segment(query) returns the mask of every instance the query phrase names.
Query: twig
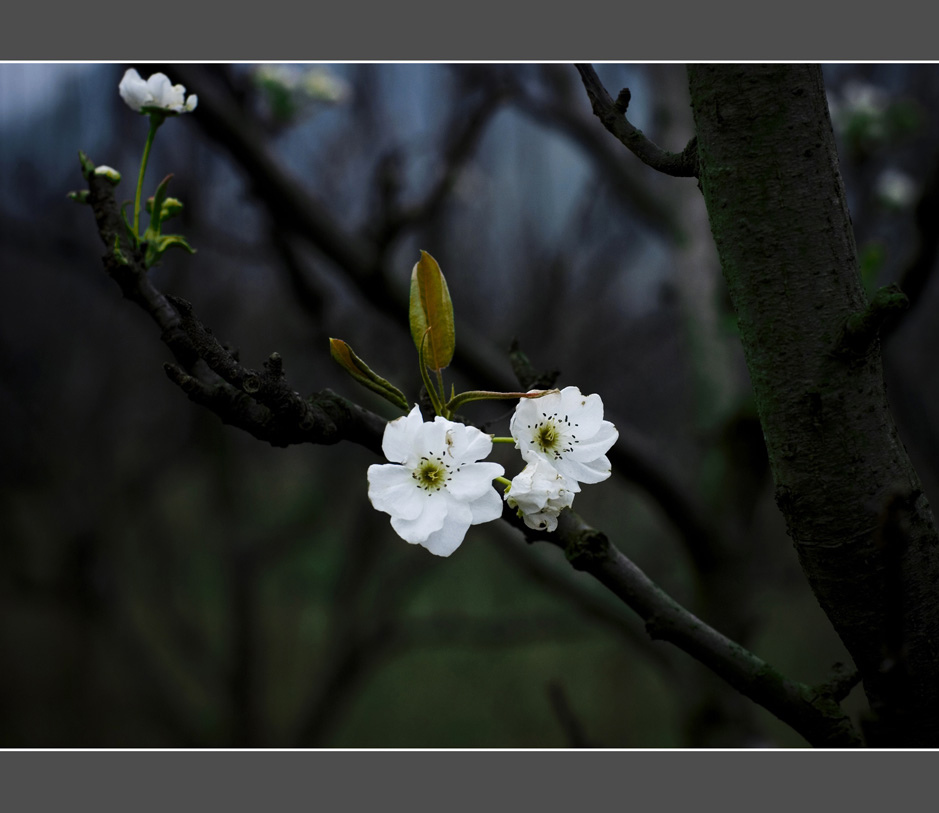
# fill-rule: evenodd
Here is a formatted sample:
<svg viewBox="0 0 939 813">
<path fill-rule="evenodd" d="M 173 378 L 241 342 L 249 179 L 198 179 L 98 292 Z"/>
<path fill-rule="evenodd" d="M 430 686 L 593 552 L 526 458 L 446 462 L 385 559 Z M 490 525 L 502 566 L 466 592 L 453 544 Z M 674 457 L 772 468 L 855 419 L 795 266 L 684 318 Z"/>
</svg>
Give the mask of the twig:
<svg viewBox="0 0 939 813">
<path fill-rule="evenodd" d="M 896 284 L 890 284 L 877 290 L 865 310 L 851 315 L 846 321 L 839 339 L 839 345 L 836 349 L 837 354 L 861 357 L 866 355 L 880 334 L 888 318 L 909 308 L 909 300 Z"/>
<path fill-rule="evenodd" d="M 662 173 L 676 177 L 697 177 L 697 156 L 695 139 L 693 138 L 681 153 L 674 153 L 664 150 L 655 144 L 629 122 L 625 115 L 629 99 L 629 90 L 625 88 L 615 102 L 600 81 L 592 66 L 578 63 L 577 68 L 580 74 L 595 114 L 601 121 L 609 132 L 617 138 L 646 165 Z"/>
<path fill-rule="evenodd" d="M 686 240 L 685 226 L 679 222 L 673 207 L 669 206 L 644 183 L 632 170 L 639 169 L 631 162 L 623 162 L 621 150 L 596 126 L 593 117 L 581 111 L 580 107 L 566 98 L 535 99 L 522 86 L 513 91 L 512 100 L 513 105 L 538 123 L 562 133 L 584 151 L 595 164 L 600 175 L 611 184 L 611 189 L 628 210 L 657 233 L 680 244 Z M 570 66 L 553 66 L 568 71 Z"/>
<path fill-rule="evenodd" d="M 814 746 L 833 747 L 859 747 L 861 741 L 850 720 L 831 695 L 821 693 L 809 686 L 786 678 L 768 663 L 710 627 L 676 602 L 615 547 L 604 534 L 592 528 L 573 512 L 566 510 L 561 514 L 557 531 L 550 534 L 523 528 L 528 540 L 541 539 L 562 547 L 574 567 L 590 574 L 618 596 L 645 621 L 647 630 L 652 638 L 670 642 L 705 665 L 742 694 L 760 705 L 789 725 Z M 522 522 L 507 508 L 503 517 L 518 527 Z"/>
</svg>

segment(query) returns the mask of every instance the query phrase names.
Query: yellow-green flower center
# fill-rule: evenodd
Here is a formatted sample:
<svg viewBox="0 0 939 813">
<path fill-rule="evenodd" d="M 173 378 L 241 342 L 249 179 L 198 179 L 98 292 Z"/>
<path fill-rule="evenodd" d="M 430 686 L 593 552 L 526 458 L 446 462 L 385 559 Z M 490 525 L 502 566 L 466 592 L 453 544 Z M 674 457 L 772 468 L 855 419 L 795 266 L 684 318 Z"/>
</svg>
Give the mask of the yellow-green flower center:
<svg viewBox="0 0 939 813">
<path fill-rule="evenodd" d="M 535 434 L 535 442 L 543 452 L 548 453 L 554 449 L 558 443 L 559 439 L 559 434 L 556 426 L 550 420 L 537 427 Z"/>
<path fill-rule="evenodd" d="M 445 486 L 447 481 L 451 479 L 450 474 L 450 467 L 439 457 L 430 458 L 422 457 L 419 464 L 412 472 L 412 477 L 416 482 L 417 486 L 429 493 L 438 491 Z"/>
<path fill-rule="evenodd" d="M 559 460 L 566 454 L 573 452 L 574 445 L 578 443 L 573 431 L 579 424 L 572 423 L 567 415 L 541 413 L 542 419 L 533 425 L 527 425 L 531 433 L 532 445 L 549 459 Z"/>
</svg>

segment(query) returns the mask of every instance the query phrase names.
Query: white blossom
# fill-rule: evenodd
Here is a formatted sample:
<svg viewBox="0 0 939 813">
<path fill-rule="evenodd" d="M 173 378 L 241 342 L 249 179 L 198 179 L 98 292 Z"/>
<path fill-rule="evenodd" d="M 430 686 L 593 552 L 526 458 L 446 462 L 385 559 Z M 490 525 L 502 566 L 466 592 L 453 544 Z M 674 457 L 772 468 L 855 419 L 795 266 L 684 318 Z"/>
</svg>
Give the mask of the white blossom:
<svg viewBox="0 0 939 813">
<path fill-rule="evenodd" d="M 580 486 L 576 481 L 565 478 L 544 459 L 539 458 L 534 462 L 530 462 L 511 482 L 511 486 L 505 494 L 505 500 L 512 507 L 517 509 L 525 524 L 531 529 L 553 531 L 557 528 L 559 511 L 571 507 L 575 494 L 580 491 Z"/>
<path fill-rule="evenodd" d="M 611 466 L 606 454 L 618 438 L 618 432 L 612 423 L 603 419 L 603 403 L 598 394 L 583 395 L 577 387 L 569 386 L 560 391 L 535 398 L 521 399 L 510 422 L 510 432 L 525 461 L 529 463 L 542 459 L 548 462 L 565 478 L 583 483 L 596 483 L 607 479 L 611 473 Z"/>
<path fill-rule="evenodd" d="M 884 205 L 897 209 L 903 209 L 909 207 L 915 202 L 918 190 L 915 181 L 907 174 L 894 168 L 885 168 L 876 179 L 875 190 L 878 197 Z"/>
<path fill-rule="evenodd" d="M 882 116 L 886 111 L 889 105 L 889 96 L 883 88 L 862 81 L 850 80 L 843 85 L 842 92 L 844 106 L 849 114 L 860 114 L 872 116 Z"/>
<path fill-rule="evenodd" d="M 127 69 L 119 85 L 120 96 L 133 110 L 143 113 L 159 112 L 165 114 L 174 114 L 190 112 L 197 107 L 198 98 L 195 94 L 185 97 L 185 87 L 181 85 L 172 85 L 169 79 L 162 73 L 155 73 L 144 81 L 135 69 Z"/>
<path fill-rule="evenodd" d="M 433 422 L 424 422 L 416 405 L 408 415 L 388 423 L 383 436 L 382 449 L 390 464 L 373 464 L 368 468 L 369 498 L 375 508 L 390 515 L 393 529 L 407 542 L 421 545 L 437 556 L 449 556 L 462 543 L 469 526 L 495 520 L 502 515 L 502 499 L 491 483 L 505 472 L 500 464 L 480 461 L 492 451 L 491 437 L 475 428 L 436 416 Z"/>
</svg>

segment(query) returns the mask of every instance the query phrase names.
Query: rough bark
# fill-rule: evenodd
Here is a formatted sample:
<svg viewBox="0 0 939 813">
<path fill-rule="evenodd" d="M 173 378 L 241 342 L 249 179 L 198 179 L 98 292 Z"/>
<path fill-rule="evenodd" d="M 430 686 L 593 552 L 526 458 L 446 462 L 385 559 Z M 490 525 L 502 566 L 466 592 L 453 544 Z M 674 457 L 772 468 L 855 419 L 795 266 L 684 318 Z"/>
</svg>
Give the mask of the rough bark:
<svg viewBox="0 0 939 813">
<path fill-rule="evenodd" d="M 688 68 L 697 135 L 698 175 L 724 274 L 736 313 L 775 481 L 777 500 L 810 586 L 858 666 L 873 714 L 866 731 L 870 745 L 939 746 L 939 542 L 931 511 L 895 427 L 884 387 L 878 331 L 880 316 L 898 304 L 893 291 L 866 301 L 858 273 L 854 238 L 840 174 L 820 68 L 813 65 L 701 65 Z"/>
</svg>

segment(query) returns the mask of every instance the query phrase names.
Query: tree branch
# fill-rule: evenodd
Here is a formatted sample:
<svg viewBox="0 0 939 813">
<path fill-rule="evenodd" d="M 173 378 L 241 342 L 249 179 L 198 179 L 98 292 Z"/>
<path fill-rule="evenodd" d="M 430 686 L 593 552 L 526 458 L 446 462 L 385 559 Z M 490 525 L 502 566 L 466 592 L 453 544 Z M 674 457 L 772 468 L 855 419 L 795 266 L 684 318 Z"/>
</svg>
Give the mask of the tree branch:
<svg viewBox="0 0 939 813">
<path fill-rule="evenodd" d="M 823 747 L 857 747 L 861 741 L 850 720 L 834 697 L 841 685 L 815 688 L 788 679 L 766 662 L 707 625 L 675 601 L 611 543 L 604 534 L 589 526 L 576 514 L 567 509 L 561 513 L 557 530 L 550 534 L 525 528 L 512 510 L 506 509 L 504 519 L 521 528 L 529 541 L 545 540 L 562 548 L 574 568 L 589 573 L 619 597 L 645 621 L 647 630 L 652 638 L 670 642 L 705 665 L 742 694 L 768 710 L 803 736 L 811 745 Z"/>
<path fill-rule="evenodd" d="M 161 338 L 174 355 L 177 363 L 164 365 L 168 376 L 195 402 L 211 408 L 222 420 L 276 446 L 307 442 L 330 445 L 345 439 L 379 452 L 385 419 L 328 390 L 304 398 L 286 382 L 280 357 L 274 353 L 261 371 L 245 368 L 195 317 L 188 302 L 162 294 L 148 278 L 141 251 L 134 247 L 121 219 L 110 180 L 92 173 L 85 174 L 89 187 L 89 202 L 95 215 L 100 236 L 108 250 L 103 258 L 105 269 L 120 287 L 125 297 L 139 305 L 161 329 Z"/>
<path fill-rule="evenodd" d="M 617 138 L 646 165 L 662 173 L 676 177 L 697 177 L 697 158 L 696 142 L 693 138 L 681 153 L 672 153 L 657 146 L 627 120 L 625 115 L 630 96 L 628 89 L 623 89 L 615 103 L 600 81 L 592 66 L 583 63 L 577 66 L 594 112 L 609 132 Z"/>
</svg>

